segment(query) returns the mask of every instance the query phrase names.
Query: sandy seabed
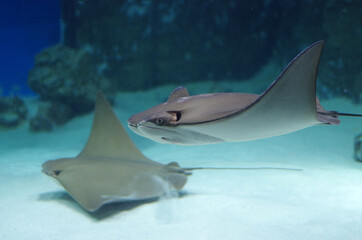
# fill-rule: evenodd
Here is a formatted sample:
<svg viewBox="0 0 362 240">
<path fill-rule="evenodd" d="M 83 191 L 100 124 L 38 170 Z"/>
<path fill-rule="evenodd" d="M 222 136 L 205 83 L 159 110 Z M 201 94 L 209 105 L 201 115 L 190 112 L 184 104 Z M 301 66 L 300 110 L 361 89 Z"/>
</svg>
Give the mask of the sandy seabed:
<svg viewBox="0 0 362 240">
<path fill-rule="evenodd" d="M 75 156 L 81 150 L 87 139 L 90 130 L 93 113 L 74 119 L 64 126 L 58 127 L 51 133 L 30 133 L 26 124 L 15 130 L 0 131 L 0 239 L 143 239 L 238 239 L 249 240 L 266 239 L 271 240 L 294 239 L 362 240 L 362 163 L 356 162 L 353 157 L 353 141 L 355 136 L 362 132 L 362 119 L 342 117 L 340 126 L 322 126 L 309 128 L 298 132 L 273 138 L 249 142 L 187 147 L 159 144 L 129 133 L 142 152 L 151 159 L 164 163 L 175 161 L 184 167 L 206 166 L 221 167 L 278 167 L 301 168 L 302 172 L 288 171 L 195 171 L 179 196 L 164 197 L 157 201 L 136 202 L 112 204 L 106 206 L 94 214 L 89 214 L 77 205 L 61 186 L 41 172 L 41 164 L 50 159 Z M 129 116 L 150 106 L 160 103 L 160 91 L 129 93 L 118 96 L 114 109 L 124 125 Z M 321 102 L 326 109 L 355 113 L 362 112 L 362 106 L 355 105 L 344 99 L 334 99 Z M 27 99 L 30 108 L 34 109 L 37 99 Z"/>
</svg>

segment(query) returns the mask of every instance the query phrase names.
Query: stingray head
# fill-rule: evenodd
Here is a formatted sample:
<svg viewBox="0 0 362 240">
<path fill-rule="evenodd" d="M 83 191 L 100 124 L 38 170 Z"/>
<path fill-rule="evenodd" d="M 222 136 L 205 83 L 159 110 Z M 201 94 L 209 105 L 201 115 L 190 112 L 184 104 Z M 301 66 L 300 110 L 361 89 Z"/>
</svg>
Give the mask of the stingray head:
<svg viewBox="0 0 362 240">
<path fill-rule="evenodd" d="M 176 142 L 181 141 L 179 132 L 174 127 L 178 125 L 180 120 L 182 116 L 182 110 L 174 107 L 174 104 L 168 102 L 161 104 L 142 112 L 136 114 L 129 118 L 128 123 L 129 128 L 134 132 L 139 135 L 144 137 L 149 138 L 157 142 L 164 143 L 172 143 Z"/>
<path fill-rule="evenodd" d="M 166 112 L 165 113 L 161 113 L 153 116 L 153 117 L 143 120 L 135 124 L 129 121 L 128 125 L 130 129 L 134 132 L 139 135 L 153 140 L 160 143 L 175 143 L 182 142 L 182 132 L 181 135 L 177 129 L 169 125 L 172 120 L 175 117 Z"/>
<path fill-rule="evenodd" d="M 130 118 L 128 122 L 129 128 L 134 132 L 139 135 L 150 139 L 154 141 L 159 143 L 163 143 L 183 145 L 197 145 L 202 144 L 206 141 L 215 143 L 222 142 L 224 140 L 195 131 L 186 129 L 181 126 L 177 126 L 181 117 L 181 113 L 174 111 L 175 112 L 168 111 L 164 111 L 147 117 L 140 121 L 135 121 L 135 117 L 137 117 L 137 114 Z"/>
<path fill-rule="evenodd" d="M 189 98 L 190 95 L 185 87 L 178 87 L 173 90 L 168 99 L 165 103 L 158 105 L 147 110 L 136 114 L 129 118 L 128 123 L 129 128 L 137 134 L 144 137 L 151 139 L 157 142 L 162 143 L 183 144 L 185 141 L 185 133 L 179 131 L 175 126 L 178 126 L 181 122 L 188 106 Z"/>
<path fill-rule="evenodd" d="M 62 173 L 66 170 L 68 170 L 69 166 L 71 166 L 67 163 L 73 160 L 69 158 L 62 158 L 64 159 L 52 160 L 46 161 L 46 162 L 42 164 L 42 172 L 49 176 L 54 178 L 56 179 L 60 177 Z"/>
<path fill-rule="evenodd" d="M 185 125 L 193 124 L 208 121 L 208 116 L 215 118 L 223 117 L 223 113 L 228 113 L 228 109 L 220 115 L 214 114 L 215 110 L 209 106 L 214 106 L 214 104 L 208 104 L 210 94 L 206 94 L 197 96 L 189 96 L 186 88 L 179 87 L 172 92 L 167 102 L 161 104 L 139 113 L 135 114 L 129 118 L 128 123 L 129 128 L 134 132 L 139 135 L 160 143 L 164 143 L 184 145 L 194 145 L 203 144 L 207 142 L 215 143 L 219 142 L 223 142 L 223 140 L 212 136 L 201 133 L 197 131 L 186 129 Z M 217 101 L 222 100 L 220 97 L 224 97 L 219 94 Z"/>
</svg>

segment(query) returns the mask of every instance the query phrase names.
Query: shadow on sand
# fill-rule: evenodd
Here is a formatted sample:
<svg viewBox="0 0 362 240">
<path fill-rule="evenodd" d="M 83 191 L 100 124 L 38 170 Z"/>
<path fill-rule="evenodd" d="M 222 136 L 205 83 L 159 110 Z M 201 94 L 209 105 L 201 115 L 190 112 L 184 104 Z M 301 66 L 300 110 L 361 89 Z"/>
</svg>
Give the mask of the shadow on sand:
<svg viewBox="0 0 362 240">
<path fill-rule="evenodd" d="M 93 212 L 89 212 L 85 210 L 79 205 L 77 203 L 67 192 L 63 191 L 56 191 L 54 192 L 49 192 L 40 194 L 38 200 L 41 201 L 51 201 L 55 200 L 62 204 L 67 206 L 67 207 L 71 208 L 79 213 L 87 216 L 91 216 L 94 220 L 99 221 L 109 218 L 124 211 L 128 211 L 143 205 L 152 203 L 156 202 L 161 198 L 154 198 L 145 200 L 141 200 L 122 202 L 116 202 L 103 205 L 101 208 Z M 189 195 L 185 192 L 180 192 L 178 195 L 179 198 Z"/>
</svg>

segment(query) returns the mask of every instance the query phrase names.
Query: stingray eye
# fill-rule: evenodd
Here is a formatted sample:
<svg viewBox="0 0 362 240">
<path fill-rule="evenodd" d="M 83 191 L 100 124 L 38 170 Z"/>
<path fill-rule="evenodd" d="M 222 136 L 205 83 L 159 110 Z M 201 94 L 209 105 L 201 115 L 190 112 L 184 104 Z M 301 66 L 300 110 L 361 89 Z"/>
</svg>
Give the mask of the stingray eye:
<svg viewBox="0 0 362 240">
<path fill-rule="evenodd" d="M 57 176 L 63 171 L 59 170 L 55 170 L 54 172 L 53 170 L 53 175 L 56 176 Z"/>
<path fill-rule="evenodd" d="M 164 121 L 163 120 L 162 118 L 157 118 L 155 121 L 156 124 L 158 125 L 162 125 Z"/>
</svg>

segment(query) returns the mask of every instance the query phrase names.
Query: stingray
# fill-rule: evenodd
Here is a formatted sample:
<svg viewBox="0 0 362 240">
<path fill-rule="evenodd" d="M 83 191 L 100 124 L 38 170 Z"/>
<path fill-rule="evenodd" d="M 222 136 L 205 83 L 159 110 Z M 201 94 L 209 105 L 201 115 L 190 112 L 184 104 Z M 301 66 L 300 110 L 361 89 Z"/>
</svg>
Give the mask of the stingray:
<svg viewBox="0 0 362 240">
<path fill-rule="evenodd" d="M 341 113 L 334 111 L 326 111 L 320 104 L 316 96 L 316 84 L 317 72 L 324 41 L 318 41 L 308 47 L 293 59 L 271 85 L 261 95 L 244 93 L 215 93 L 190 96 L 186 88 L 178 87 L 172 92 L 166 102 L 134 115 L 128 119 L 128 125 L 135 133 L 160 143 L 166 143 L 184 145 L 198 145 L 228 142 L 248 141 L 281 135 L 317 125 L 336 125 L 340 123 L 338 116 L 362 116 L 358 114 Z"/>
<path fill-rule="evenodd" d="M 215 170 L 289 170 L 300 171 L 300 169 L 266 167 L 250 168 L 205 168 L 201 167 L 189 168 L 181 168 L 175 161 L 168 164 L 162 164 L 149 159 L 142 154 L 130 139 L 128 135 L 117 118 L 108 102 L 102 94 L 98 94 L 91 133 L 87 142 L 83 149 L 76 157 L 70 158 L 63 158 L 55 160 L 49 160 L 42 165 L 44 173 L 57 180 L 72 197 L 76 202 L 86 210 L 92 212 L 97 210 L 106 203 L 140 200 L 147 200 L 159 197 L 182 189 L 186 182 L 191 170 L 202 170 L 206 169 Z"/>
<path fill-rule="evenodd" d="M 160 196 L 174 189 L 179 190 L 185 185 L 189 172 L 179 167 L 177 163 L 173 162 L 166 165 L 150 160 L 142 154 L 129 138 L 123 127 L 119 122 L 107 100 L 100 93 L 97 98 L 93 123 L 92 130 L 88 140 L 82 151 L 75 158 L 63 158 L 55 160 L 49 160 L 42 165 L 44 173 L 56 179 L 65 189 L 82 207 L 88 211 L 94 211 L 100 208 L 104 204 L 111 202 L 149 199 Z"/>
</svg>

